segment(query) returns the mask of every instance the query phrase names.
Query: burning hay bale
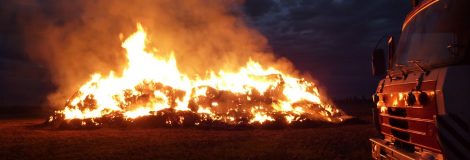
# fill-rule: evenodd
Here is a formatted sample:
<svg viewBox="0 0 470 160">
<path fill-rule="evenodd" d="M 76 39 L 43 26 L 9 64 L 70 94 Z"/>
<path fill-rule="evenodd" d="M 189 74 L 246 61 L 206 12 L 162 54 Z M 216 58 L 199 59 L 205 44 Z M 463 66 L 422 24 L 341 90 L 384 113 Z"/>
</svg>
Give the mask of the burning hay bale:
<svg viewBox="0 0 470 160">
<path fill-rule="evenodd" d="M 263 68 L 258 62 L 250 61 L 237 72 L 221 71 L 217 73 L 210 71 L 208 76 L 193 78 L 179 72 L 174 56 L 167 60 L 157 57 L 152 53 L 145 51 L 146 34 L 140 25 L 137 26 L 139 30 L 124 41 L 123 46 L 127 51 L 128 63 L 128 68 L 123 72 L 121 77 L 117 77 L 111 74 L 107 77 L 103 77 L 99 74 L 95 74 L 90 81 L 83 85 L 77 93 L 69 99 L 63 110 L 58 110 L 48 119 L 47 124 L 58 128 L 93 128 L 107 126 L 183 127 L 192 127 L 196 126 L 205 127 L 229 127 L 266 126 L 279 127 L 313 121 L 336 122 L 342 121 L 343 112 L 323 100 L 315 84 L 300 78 L 296 78 L 273 68 Z"/>
</svg>

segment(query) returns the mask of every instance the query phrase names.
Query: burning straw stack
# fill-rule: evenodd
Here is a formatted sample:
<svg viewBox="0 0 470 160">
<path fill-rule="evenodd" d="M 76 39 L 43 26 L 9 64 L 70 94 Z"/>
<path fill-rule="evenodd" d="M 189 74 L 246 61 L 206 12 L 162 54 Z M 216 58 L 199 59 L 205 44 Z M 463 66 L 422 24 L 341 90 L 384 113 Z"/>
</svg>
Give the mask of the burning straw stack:
<svg viewBox="0 0 470 160">
<path fill-rule="evenodd" d="M 289 126 L 316 126 L 326 124 L 332 122 L 338 122 L 343 120 L 344 113 L 338 110 L 330 111 L 322 104 L 317 104 L 306 101 L 300 101 L 292 104 L 292 108 L 300 108 L 305 112 L 299 113 L 292 111 L 280 111 L 276 108 L 280 101 L 285 98 L 282 93 L 284 84 L 281 76 L 271 76 L 269 77 L 277 77 L 279 82 L 276 86 L 271 86 L 266 92 L 262 93 L 253 88 L 250 92 L 244 93 L 236 93 L 224 90 L 219 90 L 209 86 L 199 86 L 191 91 L 191 98 L 188 104 L 189 110 L 178 110 L 176 109 L 178 99 L 183 99 L 185 95 L 185 91 L 176 89 L 161 83 L 147 82 L 142 83 L 136 86 L 134 91 L 128 90 L 124 90 L 125 102 L 120 104 L 121 111 L 104 111 L 108 113 L 99 117 L 79 119 L 66 119 L 64 115 L 60 112 L 55 112 L 45 123 L 54 128 L 68 128 L 72 129 L 85 128 L 114 127 L 191 127 L 214 128 L 257 128 L 261 127 L 276 128 L 281 128 Z M 132 118 L 126 117 L 122 111 L 131 110 L 140 106 L 147 106 L 160 99 L 155 93 L 155 90 L 169 98 L 167 103 L 169 107 L 164 109 L 154 111 L 150 111 L 148 115 Z M 93 94 L 91 94 L 85 98 L 74 106 L 69 103 L 64 107 L 76 108 L 83 110 L 91 110 L 99 108 Z M 257 118 L 255 113 L 262 113 L 266 119 L 261 121 L 253 121 Z M 205 91 L 204 95 L 195 95 L 196 89 Z M 201 112 L 201 109 L 207 109 L 211 112 Z M 75 96 L 82 94 L 78 92 Z M 134 94 L 136 90 L 139 94 Z"/>
</svg>

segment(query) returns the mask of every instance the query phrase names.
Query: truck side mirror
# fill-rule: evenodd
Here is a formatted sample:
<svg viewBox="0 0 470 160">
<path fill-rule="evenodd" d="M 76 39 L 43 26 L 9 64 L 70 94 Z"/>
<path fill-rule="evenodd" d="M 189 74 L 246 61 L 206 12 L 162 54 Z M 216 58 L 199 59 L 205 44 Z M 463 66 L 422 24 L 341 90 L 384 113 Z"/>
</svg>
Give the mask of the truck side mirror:
<svg viewBox="0 0 470 160">
<path fill-rule="evenodd" d="M 383 49 L 376 49 L 373 51 L 372 58 L 372 72 L 374 76 L 381 76 L 385 74 L 386 72 L 386 65 L 385 54 Z"/>
<path fill-rule="evenodd" d="M 394 63 L 395 49 L 395 43 L 394 38 L 393 36 L 389 36 L 387 41 L 388 51 L 388 62 L 389 60 L 388 65 L 389 69 L 392 69 L 394 65 L 395 61 Z"/>
</svg>

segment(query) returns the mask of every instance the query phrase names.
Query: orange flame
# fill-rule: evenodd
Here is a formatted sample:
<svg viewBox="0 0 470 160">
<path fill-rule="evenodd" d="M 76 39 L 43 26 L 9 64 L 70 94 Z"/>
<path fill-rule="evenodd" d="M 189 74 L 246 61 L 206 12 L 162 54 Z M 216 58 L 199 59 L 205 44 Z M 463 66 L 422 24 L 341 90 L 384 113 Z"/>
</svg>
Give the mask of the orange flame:
<svg viewBox="0 0 470 160">
<path fill-rule="evenodd" d="M 92 119 L 110 115 L 120 114 L 127 119 L 134 119 L 138 117 L 153 115 L 159 111 L 166 109 L 173 109 L 177 111 L 190 111 L 194 113 L 208 115 L 211 119 L 223 121 L 229 123 L 236 123 L 237 119 L 248 118 L 249 123 L 262 123 L 275 120 L 273 113 L 282 113 L 287 123 L 300 119 L 299 115 L 306 115 L 330 121 L 341 121 L 341 111 L 322 101 L 319 92 L 314 83 L 308 82 L 303 79 L 293 77 L 273 68 L 265 68 L 257 62 L 252 60 L 248 61 L 246 66 L 240 68 L 238 72 L 218 71 L 220 72 L 208 71 L 208 76 L 202 77 L 198 76 L 194 78 L 180 72 L 173 54 L 167 59 L 158 57 L 156 53 L 146 51 L 146 33 L 141 25 L 137 24 L 137 31 L 129 37 L 122 43 L 122 47 L 126 49 L 128 62 L 127 67 L 119 77 L 112 72 L 106 77 L 96 73 L 91 76 L 91 80 L 84 84 L 76 94 L 68 102 L 64 109 L 55 113 L 61 115 L 67 120 L 74 119 Z"/>
</svg>

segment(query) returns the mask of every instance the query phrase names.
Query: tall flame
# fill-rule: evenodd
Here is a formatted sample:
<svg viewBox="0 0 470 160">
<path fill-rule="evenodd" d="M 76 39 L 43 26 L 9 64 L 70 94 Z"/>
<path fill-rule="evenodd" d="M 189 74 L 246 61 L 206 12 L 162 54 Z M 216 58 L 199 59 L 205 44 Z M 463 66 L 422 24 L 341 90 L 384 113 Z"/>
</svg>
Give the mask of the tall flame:
<svg viewBox="0 0 470 160">
<path fill-rule="evenodd" d="M 108 116 L 120 115 L 129 120 L 144 116 L 156 115 L 160 111 L 170 109 L 179 112 L 191 112 L 196 114 L 205 115 L 210 119 L 222 121 L 226 123 L 239 123 L 240 119 L 246 120 L 250 123 L 263 123 L 267 121 L 275 121 L 275 114 L 281 115 L 287 123 L 301 119 L 300 116 L 313 117 L 331 121 L 341 121 L 339 110 L 330 105 L 323 102 L 318 90 L 314 83 L 293 77 L 273 68 L 265 68 L 257 62 L 252 60 L 248 61 L 246 66 L 240 68 L 238 72 L 228 72 L 222 70 L 218 72 L 208 71 L 208 75 L 204 76 L 190 77 L 180 72 L 173 52 L 169 58 L 158 57 L 156 53 L 146 51 L 146 33 L 141 25 L 137 23 L 137 31 L 129 37 L 122 43 L 122 47 L 126 49 L 128 62 L 127 67 L 119 77 L 112 72 L 106 77 L 97 73 L 93 74 L 90 80 L 81 87 L 74 96 L 70 98 L 63 110 L 56 111 L 56 115 L 61 115 L 65 120 L 78 119 L 93 119 Z"/>
</svg>

